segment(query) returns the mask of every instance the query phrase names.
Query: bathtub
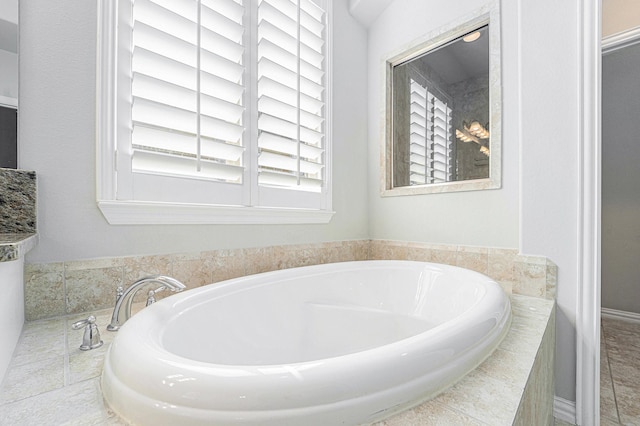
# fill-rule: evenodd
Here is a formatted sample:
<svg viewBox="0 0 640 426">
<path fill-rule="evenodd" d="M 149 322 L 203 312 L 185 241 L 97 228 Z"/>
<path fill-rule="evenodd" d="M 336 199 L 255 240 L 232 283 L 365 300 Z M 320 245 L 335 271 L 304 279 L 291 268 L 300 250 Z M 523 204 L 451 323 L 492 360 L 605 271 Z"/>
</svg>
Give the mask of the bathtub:
<svg viewBox="0 0 640 426">
<path fill-rule="evenodd" d="M 508 331 L 511 315 L 509 300 L 497 283 L 482 274 L 460 268 L 432 263 L 404 261 L 359 261 L 303 267 L 254 275 L 210 285 L 171 296 L 137 313 L 119 330 L 105 358 L 102 382 L 104 398 L 114 411 L 134 425 L 354 425 L 375 422 L 424 401 L 452 385 L 488 357 Z"/>
</svg>

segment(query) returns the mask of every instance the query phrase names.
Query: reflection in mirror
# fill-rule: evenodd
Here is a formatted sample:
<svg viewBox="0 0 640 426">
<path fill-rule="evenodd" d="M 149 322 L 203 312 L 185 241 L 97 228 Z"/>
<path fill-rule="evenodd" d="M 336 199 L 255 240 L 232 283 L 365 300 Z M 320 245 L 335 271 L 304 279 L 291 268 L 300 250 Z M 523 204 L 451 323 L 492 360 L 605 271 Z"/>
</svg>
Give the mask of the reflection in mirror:
<svg viewBox="0 0 640 426">
<path fill-rule="evenodd" d="M 399 195 L 498 188 L 500 184 L 500 116 L 499 25 L 492 25 L 488 13 L 448 30 L 443 30 L 431 39 L 393 57 L 386 62 L 387 83 L 386 128 L 385 133 L 383 195 Z M 492 12 L 491 20 L 495 19 L 497 12 Z"/>
<path fill-rule="evenodd" d="M 438 48 L 393 67 L 393 179 L 394 187 L 448 182 L 462 180 L 489 178 L 489 55 L 488 26 L 483 26 Z"/>
</svg>

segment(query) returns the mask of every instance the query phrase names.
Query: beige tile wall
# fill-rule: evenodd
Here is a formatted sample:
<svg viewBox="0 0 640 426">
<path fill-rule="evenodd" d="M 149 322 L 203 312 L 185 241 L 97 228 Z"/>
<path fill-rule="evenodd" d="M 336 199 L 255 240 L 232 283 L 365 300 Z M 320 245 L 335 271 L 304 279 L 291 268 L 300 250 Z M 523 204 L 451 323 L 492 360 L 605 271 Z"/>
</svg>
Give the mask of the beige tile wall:
<svg viewBox="0 0 640 426">
<path fill-rule="evenodd" d="M 106 258 L 66 262 L 62 263 L 25 264 L 25 317 L 29 321 L 108 308 L 114 306 L 116 287 L 126 286 L 147 275 L 162 274 L 172 276 L 191 288 L 246 275 L 287 268 L 340 261 L 367 260 L 369 242 L 365 240 L 300 245 L 280 246 L 161 255 Z M 145 300 L 147 289 L 141 289 L 135 301 Z M 158 299 L 165 295 L 160 293 Z"/>
<path fill-rule="evenodd" d="M 485 274 L 492 278 L 501 285 L 507 294 L 517 294 L 545 298 L 551 300 L 555 300 L 555 289 L 557 281 L 557 266 L 546 257 L 518 255 L 518 249 L 511 249 L 447 245 L 439 245 L 424 243 L 410 243 L 398 241 L 378 240 L 371 240 L 369 251 L 369 259 L 386 259 L 426 261 L 458 266 Z"/>
<path fill-rule="evenodd" d="M 192 288 L 250 274 L 302 266 L 345 261 L 375 259 L 411 260 L 428 261 L 460 266 L 486 274 L 499 282 L 508 294 L 519 294 L 554 299 L 557 276 L 557 266 L 544 257 L 520 256 L 515 249 L 505 249 L 377 240 L 358 240 L 300 245 L 292 245 L 160 255 L 106 258 L 57 263 L 25 264 L 25 314 L 28 321 L 108 308 L 113 306 L 115 299 L 115 291 L 118 286 L 126 286 L 145 275 L 162 274 L 171 276 L 183 282 L 188 288 Z M 138 301 L 146 297 L 146 291 L 140 291 Z"/>
<path fill-rule="evenodd" d="M 527 382 L 513 425 L 517 426 L 540 425 L 553 425 L 554 421 L 553 414 L 553 408 L 555 385 L 554 367 L 555 365 L 555 313 L 550 317 L 535 359 L 533 366 L 530 370 Z"/>
</svg>

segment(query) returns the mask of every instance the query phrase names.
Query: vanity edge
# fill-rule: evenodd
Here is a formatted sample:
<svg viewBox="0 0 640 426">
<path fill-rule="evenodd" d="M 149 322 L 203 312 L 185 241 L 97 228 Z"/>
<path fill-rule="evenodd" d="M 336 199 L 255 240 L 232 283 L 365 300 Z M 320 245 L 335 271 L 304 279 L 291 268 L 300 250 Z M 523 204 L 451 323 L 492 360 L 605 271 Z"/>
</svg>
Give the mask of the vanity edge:
<svg viewBox="0 0 640 426">
<path fill-rule="evenodd" d="M 23 258 L 29 251 L 35 247 L 38 242 L 39 237 L 37 233 L 2 233 L 0 236 L 0 262 L 14 261 Z"/>
</svg>

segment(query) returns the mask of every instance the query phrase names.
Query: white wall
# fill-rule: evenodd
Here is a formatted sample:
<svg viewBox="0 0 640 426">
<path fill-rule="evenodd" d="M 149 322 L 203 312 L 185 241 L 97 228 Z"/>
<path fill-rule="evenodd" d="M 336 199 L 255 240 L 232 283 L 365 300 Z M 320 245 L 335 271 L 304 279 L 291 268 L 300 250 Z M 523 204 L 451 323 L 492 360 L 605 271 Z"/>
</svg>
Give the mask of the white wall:
<svg viewBox="0 0 640 426">
<path fill-rule="evenodd" d="M 518 247 L 518 157 L 517 126 L 513 124 L 513 91 L 504 90 L 503 169 L 503 187 L 497 190 L 395 197 L 380 197 L 380 144 L 382 140 L 382 115 L 384 87 L 383 59 L 395 53 L 403 46 L 429 33 L 478 9 L 483 3 L 472 0 L 460 0 L 453 2 L 409 0 L 395 0 L 378 18 L 369 29 L 369 162 L 372 166 L 369 171 L 369 184 L 371 237 L 375 239 L 392 239 L 502 247 Z M 507 62 L 515 57 L 513 52 L 505 51 L 503 56 Z"/>
<path fill-rule="evenodd" d="M 38 171 L 38 220 L 39 244 L 27 257 L 27 262 L 46 262 L 109 256 L 164 253 L 367 238 L 366 147 L 366 42 L 366 31 L 349 16 L 346 1 L 334 1 L 334 121 L 333 208 L 337 212 L 329 225 L 269 226 L 109 226 L 96 206 L 95 183 L 95 97 L 96 1 L 67 1 L 31 0 L 20 3 L 20 68 L 19 167 Z"/>
<path fill-rule="evenodd" d="M 0 50 L 0 103 L 4 103 L 2 98 L 7 98 L 18 99 L 18 54 L 4 50 Z M 9 99 L 4 99 L 5 103 L 8 103 Z M 15 106 L 15 101 L 10 104 Z"/>
<path fill-rule="evenodd" d="M 547 256 L 559 266 L 556 386 L 557 396 L 575 401 L 575 331 L 577 251 L 578 143 L 578 29 L 577 24 L 578 2 L 556 2 L 551 0 L 502 2 L 503 152 L 503 185 L 501 190 L 386 198 L 379 197 L 380 172 L 379 168 L 382 95 L 381 58 L 415 39 L 465 15 L 481 6 L 483 2 L 460 0 L 444 2 L 437 0 L 395 0 L 369 28 L 369 159 L 370 229 L 371 238 L 501 247 L 519 247 L 522 253 Z"/>
<path fill-rule="evenodd" d="M 0 0 L 0 19 L 17 24 L 18 22 L 18 0 Z"/>
<path fill-rule="evenodd" d="M 521 250 L 523 254 L 546 255 L 559 266 L 557 298 L 556 395 L 569 400 L 575 400 L 576 337 L 575 333 L 576 297 L 579 285 L 577 281 L 578 259 L 578 222 L 580 121 L 579 120 L 580 82 L 579 78 L 581 67 L 578 51 L 580 47 L 578 37 L 579 2 L 555 2 L 551 0 L 532 2 L 521 0 L 519 4 L 521 17 L 520 34 L 522 56 L 520 68 L 521 116 Z"/>
<path fill-rule="evenodd" d="M 18 94 L 18 63 L 17 46 L 15 42 L 17 34 L 18 12 L 18 0 L 0 0 L 0 104 L 10 105 L 15 107 Z"/>
</svg>

